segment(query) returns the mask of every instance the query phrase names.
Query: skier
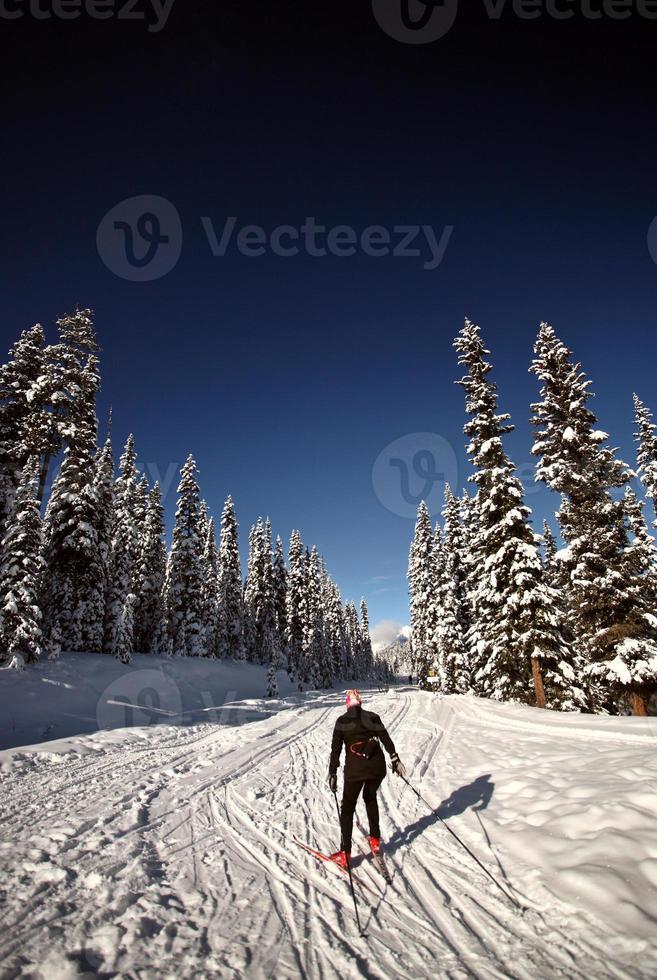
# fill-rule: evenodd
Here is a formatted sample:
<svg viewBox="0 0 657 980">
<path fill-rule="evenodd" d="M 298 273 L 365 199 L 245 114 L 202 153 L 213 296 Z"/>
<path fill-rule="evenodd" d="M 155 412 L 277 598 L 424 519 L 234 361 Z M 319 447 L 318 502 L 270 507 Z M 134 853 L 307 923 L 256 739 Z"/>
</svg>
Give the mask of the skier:
<svg viewBox="0 0 657 980">
<path fill-rule="evenodd" d="M 411 684 L 412 686 L 412 679 L 413 681 L 412 675 L 409 675 L 408 682 L 410 687 Z"/>
<path fill-rule="evenodd" d="M 348 867 L 351 852 L 353 819 L 357 801 L 362 790 L 369 823 L 369 842 L 373 854 L 379 854 L 381 845 L 377 791 L 386 774 L 385 757 L 379 743 L 382 742 L 391 759 L 393 772 L 404 777 L 407 771 L 397 755 L 393 742 L 379 716 L 362 708 L 362 698 L 357 690 L 348 690 L 346 698 L 347 711 L 337 719 L 333 733 L 329 769 L 329 785 L 331 792 L 337 793 L 337 772 L 343 744 L 345 748 L 344 784 L 341 812 L 341 825 L 342 849 L 329 857 L 344 869 Z"/>
</svg>

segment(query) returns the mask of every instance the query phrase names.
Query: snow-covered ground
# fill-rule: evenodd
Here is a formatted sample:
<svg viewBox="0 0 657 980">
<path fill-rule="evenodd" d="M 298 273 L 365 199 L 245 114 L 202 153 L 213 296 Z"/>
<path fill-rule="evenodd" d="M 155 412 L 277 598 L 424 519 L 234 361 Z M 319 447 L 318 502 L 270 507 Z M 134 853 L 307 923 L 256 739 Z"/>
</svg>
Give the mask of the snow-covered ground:
<svg viewBox="0 0 657 980">
<path fill-rule="evenodd" d="M 384 694 L 370 692 L 366 703 L 384 717 L 414 784 L 526 912 L 509 901 L 444 827 L 396 777 L 389 776 L 381 790 L 382 824 L 393 881 L 388 887 L 371 866 L 362 837 L 355 836 L 357 873 L 370 889 L 357 891 L 367 938 L 358 937 L 348 885 L 340 875 L 293 845 L 292 834 L 326 849 L 338 846 L 335 803 L 326 788 L 328 745 L 334 719 L 343 706 L 341 692 L 313 692 L 274 702 L 252 699 L 204 722 L 153 724 L 139 728 L 109 730 L 1 753 L 0 878 L 3 895 L 0 976 L 53 980 L 78 976 L 267 978 L 308 977 L 654 977 L 657 973 L 657 719 L 568 717 L 463 697 L 444 698 L 401 687 Z M 236 669 L 213 665 L 218 674 Z"/>
</svg>

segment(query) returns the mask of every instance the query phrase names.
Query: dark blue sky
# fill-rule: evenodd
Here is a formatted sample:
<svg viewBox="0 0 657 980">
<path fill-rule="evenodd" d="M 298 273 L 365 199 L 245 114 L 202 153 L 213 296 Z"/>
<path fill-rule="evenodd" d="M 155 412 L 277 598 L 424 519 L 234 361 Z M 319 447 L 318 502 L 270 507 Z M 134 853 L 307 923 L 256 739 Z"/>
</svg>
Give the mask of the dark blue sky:
<svg viewBox="0 0 657 980">
<path fill-rule="evenodd" d="M 451 341 L 466 314 L 479 322 L 492 349 L 502 404 L 519 428 L 507 443 L 515 461 L 527 468 L 530 458 L 529 404 L 538 393 L 528 369 L 538 322 L 548 318 L 592 376 L 601 425 L 632 461 L 632 390 L 656 408 L 657 267 L 650 257 L 646 233 L 657 212 L 654 61 L 657 20 L 520 20 L 508 10 L 498 22 L 487 19 L 481 5 L 468 5 L 446 37 L 427 45 L 400 44 L 378 27 L 368 0 L 307 5 L 289 2 L 199 4 L 177 0 L 165 29 L 153 35 L 140 21 L 1 20 L 4 64 L 1 138 L 4 144 L 1 329 L 2 349 L 35 320 L 48 324 L 77 303 L 94 308 L 102 350 L 102 416 L 112 404 L 117 444 L 132 430 L 148 473 L 165 477 L 192 451 L 200 466 L 203 492 L 216 516 L 227 493 L 234 494 L 243 531 L 265 512 L 286 539 L 294 526 L 319 547 L 347 597 L 368 596 L 372 619 L 407 619 L 405 569 L 413 521 L 385 508 L 372 486 L 373 461 L 388 444 L 411 433 L 436 432 L 453 445 L 459 489 L 469 473 L 463 454 L 463 400 Z M 219 232 L 230 214 L 242 225 L 299 227 L 308 215 L 325 226 L 422 225 L 454 227 L 441 267 L 429 272 L 418 257 L 246 257 L 232 247 L 225 257 L 213 257 L 200 218 L 209 216 Z M 174 204 L 182 222 L 182 253 L 172 272 L 151 282 L 130 282 L 107 269 L 96 247 L 98 224 L 114 205 L 138 195 L 158 195 Z M 539 523 L 556 501 L 532 487 L 528 498 Z M 400 500 L 399 469 L 389 466 L 382 497 Z M 452 471 L 448 452 L 437 468 Z"/>
</svg>

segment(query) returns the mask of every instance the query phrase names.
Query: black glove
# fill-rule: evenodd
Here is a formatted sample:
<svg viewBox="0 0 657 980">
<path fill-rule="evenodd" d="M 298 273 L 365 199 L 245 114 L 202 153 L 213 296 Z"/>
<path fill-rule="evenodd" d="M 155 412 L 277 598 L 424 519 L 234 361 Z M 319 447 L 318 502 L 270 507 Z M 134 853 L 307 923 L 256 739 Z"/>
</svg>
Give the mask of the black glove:
<svg viewBox="0 0 657 980">
<path fill-rule="evenodd" d="M 337 793 L 337 773 L 329 773 L 329 787 L 332 793 Z"/>
<path fill-rule="evenodd" d="M 391 757 L 392 771 L 397 775 L 401 777 L 406 777 L 406 769 L 396 753 Z"/>
</svg>

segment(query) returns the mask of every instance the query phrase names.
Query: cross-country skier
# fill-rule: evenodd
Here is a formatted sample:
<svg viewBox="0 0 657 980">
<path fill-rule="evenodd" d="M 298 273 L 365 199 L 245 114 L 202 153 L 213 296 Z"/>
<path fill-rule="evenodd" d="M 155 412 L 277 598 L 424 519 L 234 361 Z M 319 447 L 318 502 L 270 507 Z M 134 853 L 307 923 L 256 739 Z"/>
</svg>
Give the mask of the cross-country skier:
<svg viewBox="0 0 657 980">
<path fill-rule="evenodd" d="M 392 740 L 378 715 L 362 708 L 362 698 L 357 690 L 348 690 L 346 698 L 347 711 L 337 719 L 333 734 L 329 770 L 329 787 L 333 793 L 337 793 L 337 772 L 343 745 L 345 749 L 344 781 L 341 816 L 342 849 L 330 857 L 342 867 L 347 869 L 351 852 L 353 820 L 356 804 L 362 790 L 369 823 L 369 840 L 372 852 L 378 854 L 381 847 L 377 791 L 386 774 L 385 758 L 380 743 L 384 746 L 391 758 L 393 771 L 400 776 L 406 776 L 406 771 L 397 754 Z"/>
</svg>

